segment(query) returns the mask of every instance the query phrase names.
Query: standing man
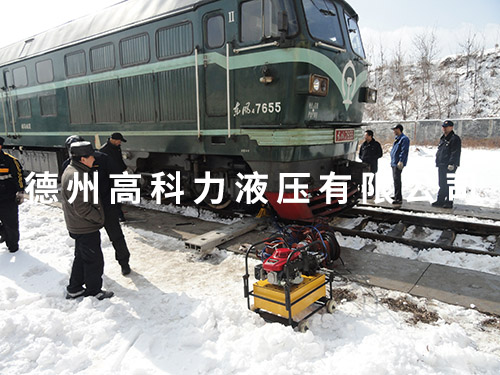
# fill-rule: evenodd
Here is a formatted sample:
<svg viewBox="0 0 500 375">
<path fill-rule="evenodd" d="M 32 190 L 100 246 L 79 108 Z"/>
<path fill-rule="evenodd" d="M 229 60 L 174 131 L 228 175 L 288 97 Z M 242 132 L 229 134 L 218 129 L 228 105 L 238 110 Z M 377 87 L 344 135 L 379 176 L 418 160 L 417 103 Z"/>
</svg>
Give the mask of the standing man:
<svg viewBox="0 0 500 375">
<path fill-rule="evenodd" d="M 78 185 L 83 183 L 84 175 L 88 175 L 94 163 L 94 150 L 90 142 L 83 142 L 72 143 L 70 150 L 71 162 L 62 175 L 61 182 L 62 207 L 67 228 L 71 238 L 75 239 L 75 256 L 71 272 L 66 298 L 70 299 L 82 296 L 94 296 L 100 300 L 113 297 L 114 293 L 102 290 L 102 278 L 104 267 L 104 261 L 99 230 L 104 226 L 104 212 L 99 202 L 93 202 L 89 186 L 84 185 L 82 190 Z M 76 195 L 73 189 L 77 190 Z M 87 197 L 87 203 L 84 198 Z M 72 189 L 68 188 L 72 185 Z"/>
<path fill-rule="evenodd" d="M 107 154 L 95 150 L 94 155 L 95 160 L 92 169 L 98 171 L 98 186 L 100 202 L 103 209 L 105 218 L 104 227 L 112 244 L 115 251 L 115 258 L 121 266 L 121 271 L 124 276 L 130 274 L 131 270 L 129 264 L 130 254 L 119 220 L 119 215 L 118 206 L 111 204 L 111 187 L 112 183 L 110 177 L 111 171 L 116 170 L 111 159 Z M 66 139 L 65 144 L 69 154 L 71 145 L 76 142 L 85 141 L 80 135 L 72 135 Z M 70 158 L 63 163 L 63 171 L 69 164 L 71 160 Z"/>
<path fill-rule="evenodd" d="M 436 166 L 438 167 L 439 185 L 439 190 L 437 200 L 431 205 L 435 207 L 453 208 L 453 201 L 449 201 L 449 194 L 450 184 L 448 183 L 447 176 L 448 173 L 455 173 L 460 164 L 461 148 L 461 140 L 459 136 L 454 133 L 453 129 L 454 123 L 450 120 L 445 120 L 442 125 L 443 134 L 440 139 L 436 156 Z"/>
<path fill-rule="evenodd" d="M 403 126 L 399 124 L 392 128 L 390 128 L 394 131 L 395 139 L 393 146 L 391 150 L 391 165 L 393 173 L 394 189 L 394 196 L 390 198 L 394 199 L 393 200 L 393 204 L 402 204 L 402 187 L 401 176 L 403 168 L 406 166 L 407 162 L 410 143 L 409 139 L 403 132 Z"/>
<path fill-rule="evenodd" d="M 120 174 L 124 172 L 127 168 L 126 164 L 124 163 L 122 155 L 121 146 L 122 142 L 128 142 L 121 133 L 116 132 L 112 134 L 105 145 L 101 147 L 100 152 L 107 154 L 112 160 L 113 168 L 110 172 L 113 174 Z M 121 204 L 116 204 L 117 207 L 120 221 L 125 221 L 125 217 L 121 208 Z"/>
<path fill-rule="evenodd" d="M 0 232 L 0 236 L 6 244 L 11 254 L 19 250 L 19 211 L 18 206 L 23 202 L 24 198 L 25 181 L 24 181 L 22 168 L 18 160 L 14 157 L 3 152 L 4 138 L 0 137 Z"/>
<path fill-rule="evenodd" d="M 373 185 L 374 189 L 373 194 L 367 198 L 371 198 L 375 195 L 376 181 L 376 174 L 378 170 L 378 159 L 382 157 L 383 153 L 380 143 L 373 138 L 374 134 L 372 130 L 366 130 L 364 137 L 365 141 L 361 145 L 359 153 L 359 157 L 363 163 L 366 163 L 370 165 L 370 172 L 374 174 L 373 181 Z"/>
</svg>

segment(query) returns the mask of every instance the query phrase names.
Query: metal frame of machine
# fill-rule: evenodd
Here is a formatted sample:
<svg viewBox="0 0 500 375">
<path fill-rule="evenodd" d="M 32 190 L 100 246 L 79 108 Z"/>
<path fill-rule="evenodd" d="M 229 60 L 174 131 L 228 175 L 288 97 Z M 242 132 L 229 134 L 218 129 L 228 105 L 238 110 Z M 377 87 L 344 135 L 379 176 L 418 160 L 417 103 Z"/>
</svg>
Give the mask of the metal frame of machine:
<svg viewBox="0 0 500 375">
<path fill-rule="evenodd" d="M 252 245 L 246 252 L 245 258 L 244 295 L 247 300 L 247 305 L 249 309 L 257 313 L 265 320 L 271 322 L 278 322 L 288 326 L 297 327 L 302 332 L 306 331 L 308 327 L 307 324 L 310 317 L 325 307 L 329 313 L 332 313 L 335 307 L 332 292 L 333 271 L 322 273 L 317 273 L 311 277 L 304 276 L 306 279 L 298 285 L 293 285 L 289 271 L 290 262 L 294 257 L 297 252 L 304 251 L 313 246 L 318 244 L 319 240 L 302 247 L 294 249 L 289 255 L 284 268 L 285 272 L 285 284 L 281 287 L 271 284 L 267 281 L 257 281 L 251 291 L 249 285 L 248 256 L 256 246 L 270 240 L 266 239 Z M 294 320 L 294 316 L 296 316 L 310 306 L 314 306 L 313 310 L 304 317 L 298 321 Z M 329 284 L 329 298 L 326 297 L 326 285 Z M 250 297 L 254 297 L 254 306 L 251 305 Z"/>
</svg>

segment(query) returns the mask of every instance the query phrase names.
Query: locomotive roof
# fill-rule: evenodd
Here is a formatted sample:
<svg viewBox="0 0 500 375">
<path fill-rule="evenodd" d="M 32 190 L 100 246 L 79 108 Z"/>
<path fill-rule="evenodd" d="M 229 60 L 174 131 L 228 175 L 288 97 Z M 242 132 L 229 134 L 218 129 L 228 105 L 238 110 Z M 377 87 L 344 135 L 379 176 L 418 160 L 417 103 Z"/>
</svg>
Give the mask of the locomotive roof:
<svg viewBox="0 0 500 375">
<path fill-rule="evenodd" d="M 91 38 L 138 24 L 150 20 L 161 17 L 179 10 L 186 10 L 199 4 L 210 2 L 215 0 L 125 0 L 103 10 L 69 22 L 21 41 L 0 49 L 0 66 L 18 60 L 44 53 L 57 48 L 86 40 Z M 24 52 L 25 44 L 28 49 Z"/>
</svg>

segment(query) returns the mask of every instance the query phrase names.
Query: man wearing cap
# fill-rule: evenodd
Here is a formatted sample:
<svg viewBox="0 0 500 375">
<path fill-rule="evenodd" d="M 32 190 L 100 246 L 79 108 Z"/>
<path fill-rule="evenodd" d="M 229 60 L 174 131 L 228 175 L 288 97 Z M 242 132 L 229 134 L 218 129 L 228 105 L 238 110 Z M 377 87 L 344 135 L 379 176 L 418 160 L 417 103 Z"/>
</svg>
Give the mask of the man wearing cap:
<svg viewBox="0 0 500 375">
<path fill-rule="evenodd" d="M 383 153 L 382 148 L 379 142 L 374 139 L 374 134 L 372 130 L 366 130 L 364 137 L 365 141 L 361 145 L 359 153 L 359 157 L 363 163 L 366 163 L 370 165 L 370 172 L 374 174 L 373 183 L 374 188 L 373 194 L 367 198 L 372 198 L 375 193 L 375 189 L 376 181 L 375 177 L 378 170 L 378 159 L 382 157 Z"/>
<path fill-rule="evenodd" d="M 401 176 L 403 168 L 406 166 L 407 162 L 410 143 L 409 139 L 403 132 L 403 126 L 399 124 L 392 128 L 390 128 L 394 131 L 395 139 L 393 146 L 391 150 L 391 165 L 393 172 L 394 189 L 393 204 L 402 204 L 402 187 Z"/>
<path fill-rule="evenodd" d="M 111 187 L 112 183 L 110 176 L 112 170 L 116 170 L 110 157 L 106 154 L 95 150 L 94 155 L 95 161 L 92 168 L 92 171 L 96 170 L 98 173 L 98 187 L 101 206 L 103 207 L 105 218 L 104 227 L 112 244 L 115 251 L 115 258 L 121 266 L 123 276 L 130 274 L 131 270 L 129 264 L 130 254 L 119 220 L 119 213 L 118 206 L 111 204 Z M 76 142 L 85 141 L 80 135 L 72 135 L 66 139 L 65 144 L 69 154 L 71 145 Z M 64 162 L 62 167 L 63 171 L 69 165 L 71 158 Z"/>
<path fill-rule="evenodd" d="M 121 133 L 115 132 L 111 136 L 103 147 L 101 147 L 100 152 L 107 154 L 112 160 L 113 167 L 110 172 L 113 174 L 120 174 L 124 172 L 127 168 L 127 167 L 123 160 L 121 146 L 122 142 L 128 142 Z M 117 207 L 120 221 L 124 221 L 125 219 L 124 215 L 121 209 L 121 204 L 117 204 Z"/>
<path fill-rule="evenodd" d="M 113 133 L 105 145 L 101 147 L 100 151 L 108 155 L 113 161 L 116 167 L 112 172 L 112 173 L 116 174 L 120 174 L 125 171 L 127 167 L 123 160 L 121 146 L 122 142 L 128 142 L 121 133 Z"/>
<path fill-rule="evenodd" d="M 24 193 L 25 183 L 22 168 L 18 160 L 12 156 L 3 152 L 4 138 L 0 137 L 0 238 L 6 243 L 7 247 L 11 253 L 18 251 L 19 247 L 19 212 L 18 205 L 22 203 L 24 199 Z"/>
<path fill-rule="evenodd" d="M 70 235 L 75 241 L 75 256 L 72 267 L 66 298 L 70 299 L 85 296 L 94 296 L 100 300 L 112 297 L 114 292 L 102 290 L 102 278 L 104 267 L 104 261 L 99 230 L 104 226 L 104 212 L 98 201 L 94 203 L 90 187 L 83 185 L 83 190 L 79 185 L 83 183 L 85 175 L 89 174 L 94 162 L 94 150 L 90 142 L 81 141 L 71 144 L 70 151 L 71 160 L 70 164 L 65 170 L 61 178 L 61 186 L 62 206 L 66 225 Z"/>
<path fill-rule="evenodd" d="M 439 185 L 439 190 L 437 200 L 431 205 L 435 207 L 452 208 L 454 203 L 449 198 L 449 192 L 450 184 L 448 183 L 447 174 L 451 173 L 455 173 L 460 164 L 461 146 L 461 140 L 459 136 L 454 133 L 453 129 L 454 123 L 450 120 L 445 120 L 442 125 L 443 135 L 441 136 L 436 155 L 436 166 L 438 167 Z"/>
</svg>

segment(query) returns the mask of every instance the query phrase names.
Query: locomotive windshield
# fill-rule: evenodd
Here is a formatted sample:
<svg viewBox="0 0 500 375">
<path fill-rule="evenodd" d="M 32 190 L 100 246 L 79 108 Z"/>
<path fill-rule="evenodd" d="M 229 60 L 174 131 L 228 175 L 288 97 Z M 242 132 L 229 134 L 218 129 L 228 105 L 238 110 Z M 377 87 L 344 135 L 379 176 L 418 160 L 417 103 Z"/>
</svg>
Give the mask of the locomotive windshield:
<svg viewBox="0 0 500 375">
<path fill-rule="evenodd" d="M 298 33 L 298 24 L 293 4 L 293 0 L 250 0 L 241 4 L 241 41 L 249 43 L 255 42 L 259 42 L 264 39 L 280 37 L 280 17 L 287 22 L 286 28 L 287 30 L 286 34 L 290 36 Z"/>
<path fill-rule="evenodd" d="M 302 0 L 310 34 L 317 39 L 333 45 L 341 46 L 345 45 L 340 26 L 339 16 L 336 7 L 331 0 Z"/>
<path fill-rule="evenodd" d="M 355 53 L 361 57 L 365 58 L 365 54 L 360 35 L 359 27 L 355 19 L 351 17 L 346 13 L 345 14 L 346 24 L 349 32 L 349 36 L 352 48 Z"/>
</svg>

